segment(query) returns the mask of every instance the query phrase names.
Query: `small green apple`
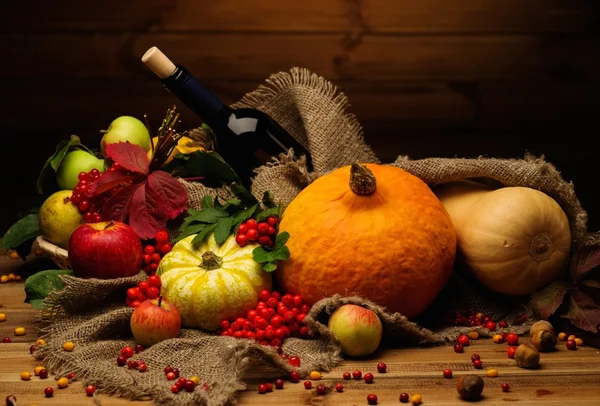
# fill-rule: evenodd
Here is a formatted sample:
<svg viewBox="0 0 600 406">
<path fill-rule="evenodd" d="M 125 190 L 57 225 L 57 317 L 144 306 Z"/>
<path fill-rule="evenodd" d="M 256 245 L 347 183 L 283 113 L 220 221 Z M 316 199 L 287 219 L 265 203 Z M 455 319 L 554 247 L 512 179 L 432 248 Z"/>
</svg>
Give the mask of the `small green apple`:
<svg viewBox="0 0 600 406">
<path fill-rule="evenodd" d="M 68 152 L 57 169 L 56 178 L 59 188 L 65 190 L 71 190 L 75 188 L 79 181 L 78 176 L 80 172 L 88 172 L 93 169 L 97 169 L 101 172 L 105 172 L 105 161 L 84 150 L 77 149 Z"/>
<path fill-rule="evenodd" d="M 151 149 L 151 144 L 149 131 L 143 122 L 136 118 L 131 116 L 120 116 L 111 122 L 101 141 L 101 150 L 103 155 L 106 156 L 105 151 L 106 145 L 121 142 L 128 142 L 139 146 L 147 152 Z"/>
<path fill-rule="evenodd" d="M 45 240 L 64 249 L 68 249 L 68 243 L 71 235 L 77 227 L 84 223 L 84 219 L 77 206 L 69 201 L 72 194 L 72 190 L 62 190 L 54 193 L 45 200 L 39 210 L 38 217 L 41 234 Z"/>
<path fill-rule="evenodd" d="M 375 312 L 364 307 L 352 304 L 345 304 L 336 309 L 330 317 L 328 322 L 328 326 L 335 336 L 340 344 L 344 353 L 349 356 L 354 357 L 366 356 L 371 354 L 376 351 L 381 341 L 383 329 L 381 321 Z"/>
</svg>

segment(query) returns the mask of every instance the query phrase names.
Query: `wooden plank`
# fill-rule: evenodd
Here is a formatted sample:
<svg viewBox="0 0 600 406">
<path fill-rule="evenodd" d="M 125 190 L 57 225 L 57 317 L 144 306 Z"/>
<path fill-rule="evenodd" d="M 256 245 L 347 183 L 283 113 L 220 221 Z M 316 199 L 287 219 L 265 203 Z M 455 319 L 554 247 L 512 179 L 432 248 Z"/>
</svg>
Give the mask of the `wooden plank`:
<svg viewBox="0 0 600 406">
<path fill-rule="evenodd" d="M 140 57 L 151 46 L 159 46 L 175 61 L 184 65 L 201 80 L 263 80 L 272 73 L 286 71 L 295 66 L 302 66 L 324 77 L 337 80 L 408 81 L 480 81 L 572 81 L 587 82 L 600 79 L 600 37 L 586 36 L 573 36 L 566 38 L 547 38 L 525 35 L 503 36 L 367 36 L 351 51 L 343 50 L 341 35 L 179 34 L 162 34 L 120 35 L 97 35 L 83 36 L 75 34 L 37 35 L 7 34 L 1 39 L 5 59 L 13 63 L 0 65 L 0 75 L 5 78 L 67 78 L 71 79 L 97 77 L 118 78 L 153 77 L 140 61 Z"/>
<path fill-rule="evenodd" d="M 419 393 L 423 396 L 423 404 L 452 405 L 460 402 L 455 387 L 457 377 L 472 373 L 483 376 L 485 404 L 498 405 L 514 402 L 527 406 L 540 404 L 549 405 L 561 405 L 573 403 L 584 405 L 596 405 L 600 390 L 597 384 L 600 377 L 600 354 L 597 349 L 587 346 L 581 347 L 575 352 L 566 350 L 561 342 L 556 352 L 542 354 L 540 370 L 527 370 L 518 368 L 505 354 L 506 344 L 494 344 L 489 338 L 472 342 L 463 354 L 455 354 L 450 345 L 425 348 L 388 348 L 365 360 L 346 360 L 331 370 L 323 373 L 322 381 L 313 381 L 313 387 L 320 383 L 330 387 L 342 382 L 344 389 L 343 393 L 331 392 L 324 396 L 317 395 L 315 389 L 306 390 L 302 383 L 293 384 L 286 380 L 284 388 L 265 395 L 259 395 L 256 389 L 258 384 L 273 381 L 276 377 L 261 368 L 251 370 L 247 377 L 248 389 L 239 393 L 238 403 L 242 405 L 287 405 L 310 404 L 332 405 L 345 404 L 366 404 L 366 396 L 370 393 L 377 393 L 379 405 L 397 404 L 400 392 Z M 92 401 L 83 393 L 82 382 L 76 382 L 65 389 L 56 390 L 53 398 L 44 398 L 43 389 L 47 386 L 55 386 L 54 376 L 44 381 L 35 377 L 28 381 L 19 380 L 19 373 L 24 370 L 32 370 L 38 364 L 29 354 L 28 347 L 34 341 L 35 313 L 24 301 L 23 283 L 0 284 L 1 295 L 7 320 L 0 324 L 0 336 L 10 335 L 15 326 L 26 326 L 28 335 L 15 338 L 14 343 L 0 345 L 0 392 L 3 396 L 14 394 L 22 404 L 40 403 L 52 405 L 89 405 Z M 374 372 L 375 382 L 367 385 L 362 381 L 345 381 L 341 379 L 343 371 L 351 372 L 357 369 L 365 372 Z M 150 401 L 134 403 L 120 398 L 99 395 L 102 404 L 122 406 L 130 404 L 151 405 Z M 484 363 L 484 370 L 474 370 L 468 359 L 474 351 L 480 355 Z M 498 368 L 499 378 L 484 377 L 485 370 L 490 367 Z M 375 365 L 381 361 L 386 362 L 388 369 L 385 374 L 375 373 Z M 452 368 L 455 376 L 451 379 L 444 379 L 441 372 L 445 368 Z M 3 274 L 8 258 L 0 256 L 0 274 Z M 507 394 L 500 390 L 501 383 L 509 383 L 511 390 Z"/>
<path fill-rule="evenodd" d="M 13 2 L 9 4 L 0 31 L 8 32 L 103 31 L 195 31 L 230 32 L 324 32 L 415 33 L 556 32 L 585 32 L 598 25 L 600 14 L 596 3 L 584 0 L 563 1 L 559 0 L 459 0 L 455 1 L 437 0 L 404 1 L 390 0 L 307 0 L 296 2 L 261 0 L 205 0 L 201 2 L 194 0 L 133 0 L 129 1 L 109 0 L 89 3 L 72 0 L 60 0 L 51 2 Z"/>
</svg>

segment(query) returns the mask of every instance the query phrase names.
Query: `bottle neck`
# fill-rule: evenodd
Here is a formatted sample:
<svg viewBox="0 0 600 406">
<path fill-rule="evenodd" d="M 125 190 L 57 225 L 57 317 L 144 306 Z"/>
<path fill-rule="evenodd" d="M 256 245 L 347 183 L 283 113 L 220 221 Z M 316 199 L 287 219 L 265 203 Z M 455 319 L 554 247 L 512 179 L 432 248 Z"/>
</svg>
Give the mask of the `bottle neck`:
<svg viewBox="0 0 600 406">
<path fill-rule="evenodd" d="M 164 87 L 179 99 L 199 117 L 216 131 L 223 123 L 219 121 L 219 117 L 225 114 L 227 115 L 229 110 L 224 103 L 209 91 L 197 80 L 193 77 L 187 69 L 180 65 L 176 65 L 175 71 L 167 78 L 162 81 Z"/>
</svg>

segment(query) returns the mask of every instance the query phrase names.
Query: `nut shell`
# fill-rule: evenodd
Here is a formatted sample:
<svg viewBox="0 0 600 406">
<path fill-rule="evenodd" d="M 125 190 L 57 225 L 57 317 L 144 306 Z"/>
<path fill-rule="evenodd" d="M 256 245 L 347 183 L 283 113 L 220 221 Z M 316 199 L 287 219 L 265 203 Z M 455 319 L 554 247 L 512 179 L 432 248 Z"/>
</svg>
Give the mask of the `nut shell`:
<svg viewBox="0 0 600 406">
<path fill-rule="evenodd" d="M 522 344 L 517 347 L 514 358 L 518 366 L 522 368 L 536 368 L 539 364 L 540 358 L 540 354 L 538 350 L 529 344 Z"/>
<path fill-rule="evenodd" d="M 535 334 L 539 331 L 548 331 L 552 333 L 553 335 L 557 335 L 556 334 L 555 330 L 551 323 L 548 322 L 544 320 L 539 320 L 531 326 L 530 331 L 530 337 L 533 338 Z"/>
<path fill-rule="evenodd" d="M 484 388 L 484 382 L 479 376 L 473 375 L 466 375 L 460 377 L 457 381 L 457 390 L 461 398 L 465 400 L 476 400 L 480 398 Z"/>
<path fill-rule="evenodd" d="M 555 349 L 557 342 L 556 336 L 549 331 L 545 330 L 538 330 L 532 338 L 532 343 L 537 350 L 546 352 Z"/>
</svg>

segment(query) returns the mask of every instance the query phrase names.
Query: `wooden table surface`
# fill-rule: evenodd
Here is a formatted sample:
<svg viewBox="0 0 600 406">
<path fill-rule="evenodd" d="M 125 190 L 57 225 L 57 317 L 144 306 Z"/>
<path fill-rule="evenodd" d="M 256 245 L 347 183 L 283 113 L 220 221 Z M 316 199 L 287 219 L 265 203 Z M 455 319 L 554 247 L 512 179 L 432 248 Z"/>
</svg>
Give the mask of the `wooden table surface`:
<svg viewBox="0 0 600 406">
<path fill-rule="evenodd" d="M 347 360 L 329 372 L 323 373 L 323 383 L 332 386 L 339 382 L 344 383 L 343 393 L 333 392 L 321 397 L 313 390 L 305 390 L 302 382 L 295 384 L 286 381 L 284 389 L 261 395 L 257 393 L 257 385 L 266 381 L 260 370 L 252 372 L 248 379 L 248 389 L 239 394 L 238 405 L 367 405 L 366 396 L 371 393 L 378 395 L 378 405 L 398 405 L 400 392 L 421 393 L 424 405 L 453 405 L 462 403 L 456 392 L 456 381 L 459 376 L 472 373 L 481 376 L 485 381 L 484 397 L 479 403 L 491 405 L 502 405 L 517 401 L 519 405 L 600 405 L 600 350 L 586 345 L 574 351 L 567 350 L 563 342 L 559 342 L 556 352 L 542 354 L 539 370 L 520 369 L 506 354 L 507 344 L 495 344 L 489 338 L 473 341 L 463 354 L 454 353 L 452 347 L 389 349 L 370 360 Z M 83 383 L 74 382 L 66 389 L 58 390 L 52 376 L 44 381 L 34 376 L 29 382 L 19 378 L 20 371 L 32 371 L 38 363 L 29 355 L 29 347 L 35 342 L 37 312 L 24 302 L 23 282 L 0 283 L 0 313 L 6 313 L 6 320 L 0 323 L 0 338 L 11 337 L 12 344 L 0 343 L 0 403 L 9 395 L 16 395 L 19 405 L 94 405 L 93 400 L 85 395 Z M 358 369 L 364 373 L 374 372 L 375 382 L 367 385 L 364 381 L 342 381 L 342 372 Z M 9 260 L 7 256 L 0 254 L 0 274 L 21 271 L 20 260 Z M 97 398 L 105 405 L 115 406 L 133 404 L 129 401 L 100 394 Z M 476 371 L 471 365 L 470 355 L 475 352 L 481 355 L 485 368 Z M 45 398 L 42 392 L 47 385 L 55 388 L 54 398 Z M 387 364 L 389 370 L 384 374 L 377 373 L 376 366 L 380 360 Z M 487 368 L 496 368 L 500 375 L 496 378 L 485 377 Z M 13 331 L 16 326 L 26 327 L 26 336 L 15 336 Z M 444 379 L 441 372 L 446 368 L 453 369 L 454 378 Z M 500 390 L 501 383 L 508 383 L 511 389 L 507 394 Z M 153 402 L 134 402 L 138 404 L 149 405 Z"/>
</svg>

